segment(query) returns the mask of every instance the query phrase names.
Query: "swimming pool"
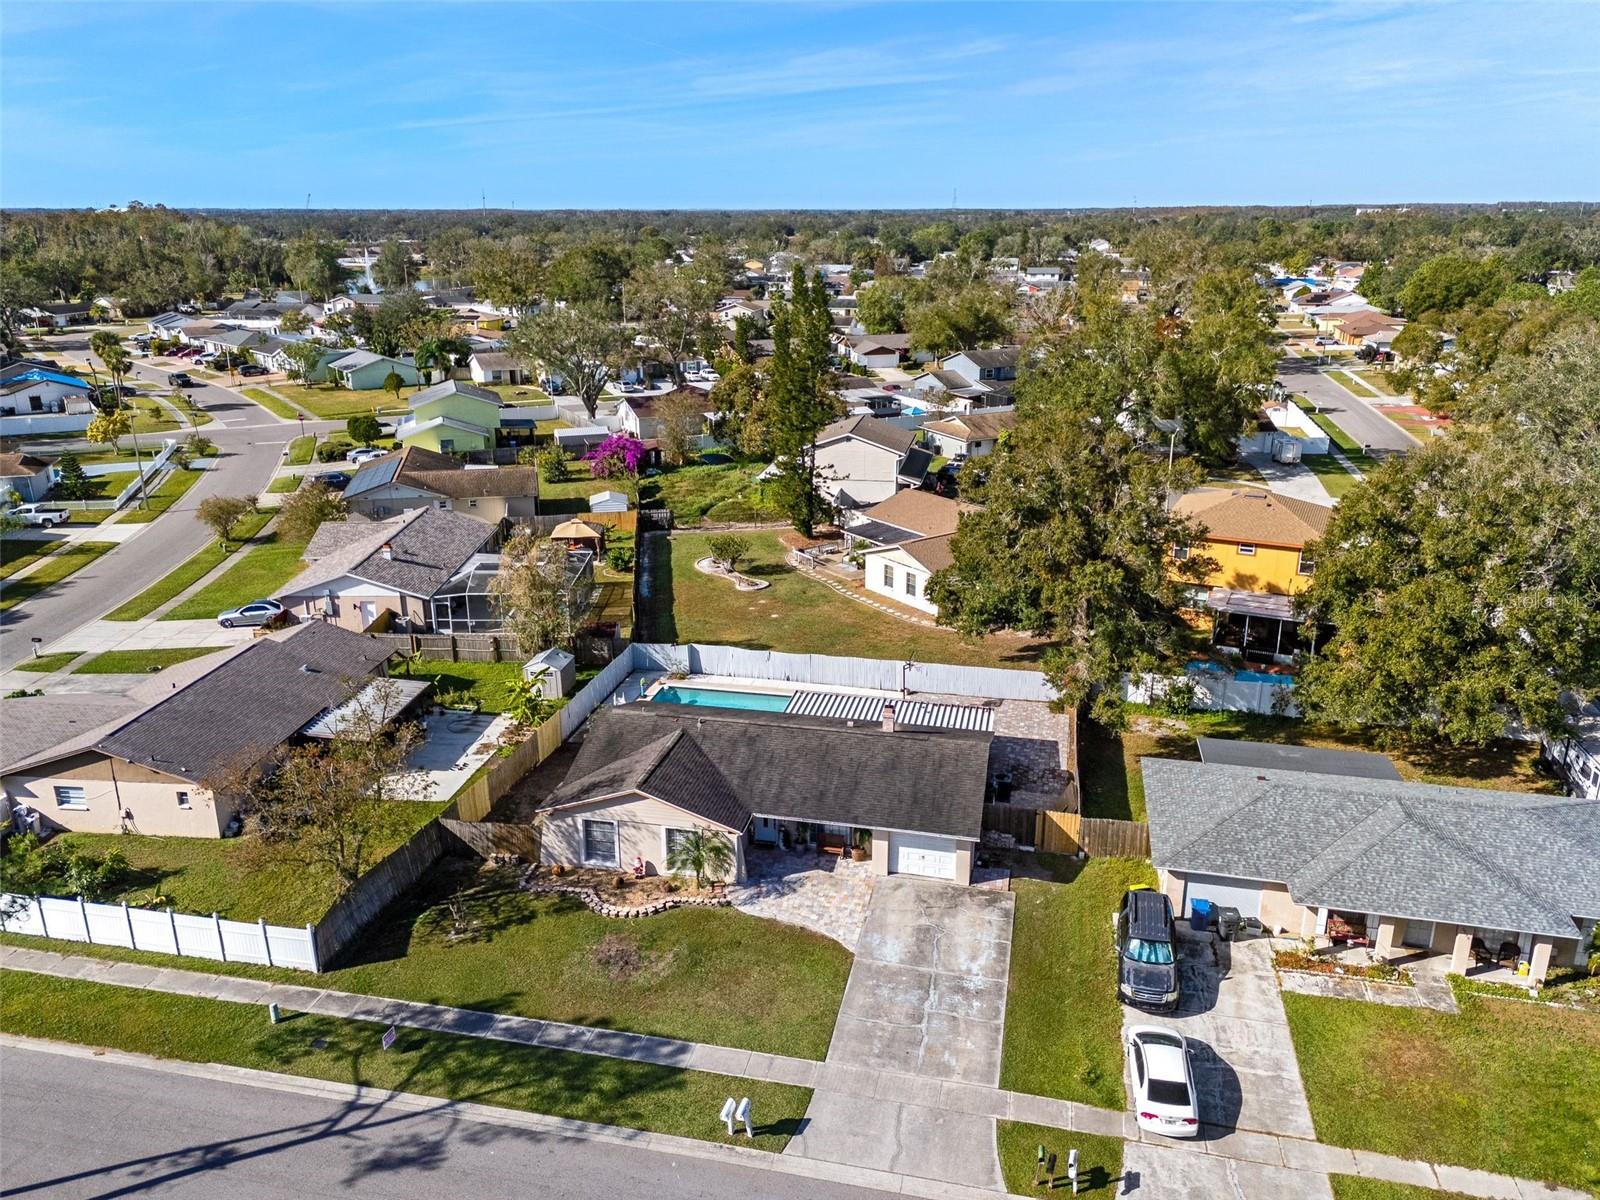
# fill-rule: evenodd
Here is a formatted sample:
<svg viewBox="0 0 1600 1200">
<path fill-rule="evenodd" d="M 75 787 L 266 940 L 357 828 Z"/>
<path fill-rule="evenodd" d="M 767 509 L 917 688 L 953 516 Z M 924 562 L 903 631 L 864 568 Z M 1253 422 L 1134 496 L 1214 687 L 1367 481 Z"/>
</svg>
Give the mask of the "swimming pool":
<svg viewBox="0 0 1600 1200">
<path fill-rule="evenodd" d="M 1234 680 L 1240 682 L 1269 683 L 1287 687 L 1294 687 L 1294 678 L 1288 675 L 1246 670 L 1231 671 Z M 1224 667 L 1211 661 L 1197 661 L 1188 663 L 1187 668 L 1188 673 L 1227 674 L 1231 673 Z"/>
<path fill-rule="evenodd" d="M 773 712 L 786 711 L 792 696 L 784 694 L 744 692 L 721 689 L 668 685 L 662 687 L 650 697 L 652 702 L 674 703 L 679 705 L 714 707 Z"/>
</svg>

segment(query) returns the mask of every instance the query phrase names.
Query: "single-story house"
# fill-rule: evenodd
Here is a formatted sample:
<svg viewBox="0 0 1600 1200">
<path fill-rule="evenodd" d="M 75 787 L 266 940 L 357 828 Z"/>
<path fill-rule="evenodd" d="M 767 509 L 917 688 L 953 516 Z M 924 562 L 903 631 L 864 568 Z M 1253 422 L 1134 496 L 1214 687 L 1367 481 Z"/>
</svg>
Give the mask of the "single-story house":
<svg viewBox="0 0 1600 1200">
<path fill-rule="evenodd" d="M 1017 413 L 1013 409 L 968 412 L 925 423 L 923 427 L 924 435 L 929 445 L 937 454 L 947 457 L 964 454 L 970 458 L 983 457 L 994 450 L 1002 434 L 1015 426 Z"/>
<path fill-rule="evenodd" d="M 548 863 L 627 870 L 641 863 L 647 873 L 664 873 L 673 844 L 696 829 L 728 839 L 733 853 L 733 879 L 745 878 L 747 850 L 775 845 L 802 825 L 814 830 L 824 848 L 847 849 L 869 836 L 875 872 L 913 874 L 968 884 L 981 828 L 991 733 L 965 730 L 898 727 L 891 701 L 877 725 L 784 713 L 684 706 L 651 701 L 602 708 L 596 715 L 565 780 L 540 807 L 541 858 Z"/>
<path fill-rule="evenodd" d="M 846 356 L 851 363 L 869 369 L 895 368 L 909 349 L 909 334 L 863 334 L 846 340 L 843 347 Z"/>
<path fill-rule="evenodd" d="M 306 735 L 307 727 L 350 699 L 353 682 L 383 674 L 392 651 L 381 642 L 321 623 L 312 622 L 170 668 L 125 696 L 62 693 L 9 701 L 0 708 L 0 779 L 13 808 L 26 805 L 50 827 L 75 831 L 217 838 L 223 836 L 239 811 L 239 796 L 213 790 L 223 778 L 261 762 L 287 741 Z"/>
<path fill-rule="evenodd" d="M 22 503 L 34 503 L 42 500 L 55 482 L 56 474 L 53 460 L 45 459 L 24 453 L 7 452 L 0 454 L 0 505 L 7 503 L 12 492 L 16 493 Z"/>
<path fill-rule="evenodd" d="M 71 325 L 84 323 L 89 320 L 91 304 L 82 300 L 81 301 L 53 302 L 27 307 L 21 310 L 21 314 L 33 325 L 50 328 L 65 328 Z"/>
<path fill-rule="evenodd" d="M 952 533 L 916 538 L 863 551 L 863 580 L 866 590 L 936 616 L 940 609 L 927 597 L 927 586 L 932 574 L 953 565 Z"/>
<path fill-rule="evenodd" d="M 505 406 L 498 393 L 456 380 L 446 380 L 416 392 L 408 398 L 409 414 L 396 426 L 395 439 L 403 445 L 415 445 L 441 453 L 475 451 L 493 448 L 497 443 Z"/>
<path fill-rule="evenodd" d="M 399 375 L 404 386 L 417 386 L 421 381 L 420 373 L 412 362 L 381 355 L 365 350 L 351 350 L 325 364 L 323 370 L 337 378 L 341 386 L 352 390 L 377 389 L 382 387 L 386 378 L 392 373 Z"/>
<path fill-rule="evenodd" d="M 916 444 L 916 432 L 872 416 L 852 415 L 833 422 L 818 434 L 814 443 L 814 457 L 823 494 L 838 508 L 856 508 L 872 505 L 888 498 L 903 487 L 918 487 L 925 478 L 933 456 L 927 449 Z"/>
<path fill-rule="evenodd" d="M 621 430 L 630 436 L 647 442 L 660 439 L 663 428 L 663 413 L 676 398 L 687 396 L 703 409 L 709 408 L 710 402 L 704 392 L 687 387 L 656 395 L 626 395 L 619 400 L 616 407 L 616 418 Z M 703 427 L 695 435 L 704 431 Z"/>
<path fill-rule="evenodd" d="M 308 566 L 276 596 L 294 615 L 329 622 L 358 632 L 367 630 L 386 612 L 393 625 L 407 630 L 426 631 L 432 629 L 432 600 L 456 575 L 469 570 L 475 558 L 497 547 L 502 532 L 466 514 L 424 506 L 385 521 L 349 520 L 322 524 L 303 553 Z"/>
<path fill-rule="evenodd" d="M 22 364 L 15 364 L 0 373 L 0 415 L 61 414 L 92 414 L 94 410 L 89 381 L 56 370 Z"/>
<path fill-rule="evenodd" d="M 510 354 L 498 351 L 472 353 L 468 360 L 468 373 L 473 382 L 480 384 L 494 384 L 519 385 L 528 382 L 532 375 Z"/>
<path fill-rule="evenodd" d="M 1176 913 L 1188 918 L 1197 898 L 1232 907 L 1284 936 L 1317 939 L 1357 938 L 1370 944 L 1381 959 L 1428 952 L 1450 956 L 1450 972 L 1466 975 L 1476 961 L 1508 963 L 1530 983 L 1542 982 L 1552 967 L 1582 964 L 1600 909 L 1600 805 L 1580 800 L 1308 771 L 1291 766 L 1243 765 L 1144 758 L 1141 762 L 1154 866 Z"/>
<path fill-rule="evenodd" d="M 879 547 L 901 544 L 918 538 L 954 534 L 962 513 L 972 511 L 978 506 L 919 489 L 904 489 L 879 504 L 847 514 L 845 530 L 855 548 Z"/>
<path fill-rule="evenodd" d="M 362 464 L 342 493 L 349 511 L 378 521 L 422 506 L 450 510 L 496 525 L 504 519 L 528 518 L 537 514 L 538 472 L 534 466 L 473 466 L 459 458 L 410 445 L 394 453 Z"/>
</svg>

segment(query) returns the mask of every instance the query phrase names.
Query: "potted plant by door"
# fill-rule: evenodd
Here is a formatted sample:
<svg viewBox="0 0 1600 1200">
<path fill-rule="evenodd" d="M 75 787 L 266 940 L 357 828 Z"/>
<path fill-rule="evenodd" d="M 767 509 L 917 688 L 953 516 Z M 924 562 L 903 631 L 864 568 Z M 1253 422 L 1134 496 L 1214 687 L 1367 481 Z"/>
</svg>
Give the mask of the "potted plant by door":
<svg viewBox="0 0 1600 1200">
<path fill-rule="evenodd" d="M 853 838 L 854 843 L 851 854 L 853 861 L 860 862 L 868 860 L 871 855 L 871 832 L 866 830 L 856 830 Z"/>
</svg>

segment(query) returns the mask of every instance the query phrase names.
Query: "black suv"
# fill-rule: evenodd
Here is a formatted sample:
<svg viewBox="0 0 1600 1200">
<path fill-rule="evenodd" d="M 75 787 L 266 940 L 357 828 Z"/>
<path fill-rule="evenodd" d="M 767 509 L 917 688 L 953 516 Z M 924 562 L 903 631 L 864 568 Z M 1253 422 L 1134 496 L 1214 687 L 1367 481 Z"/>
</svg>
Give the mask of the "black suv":
<svg viewBox="0 0 1600 1200">
<path fill-rule="evenodd" d="M 1115 921 L 1115 942 L 1118 959 L 1118 996 L 1121 1001 L 1141 1010 L 1166 1013 L 1176 1009 L 1180 996 L 1174 920 L 1169 898 L 1160 892 L 1147 889 L 1133 889 L 1125 893 Z"/>
</svg>

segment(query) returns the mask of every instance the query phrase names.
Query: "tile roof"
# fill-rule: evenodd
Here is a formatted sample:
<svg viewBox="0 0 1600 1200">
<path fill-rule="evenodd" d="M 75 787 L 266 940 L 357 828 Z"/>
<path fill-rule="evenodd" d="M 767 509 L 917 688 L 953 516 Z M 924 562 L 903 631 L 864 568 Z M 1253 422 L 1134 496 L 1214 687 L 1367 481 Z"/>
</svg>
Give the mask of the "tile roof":
<svg viewBox="0 0 1600 1200">
<path fill-rule="evenodd" d="M 972 838 L 980 837 L 990 734 L 970 731 L 885 731 L 876 726 L 852 726 L 842 721 L 785 714 L 643 702 L 600 709 L 568 776 L 542 807 L 563 806 L 634 788 L 722 824 L 741 829 L 740 813 Z"/>
<path fill-rule="evenodd" d="M 1332 513 L 1330 508 L 1259 489 L 1202 489 L 1183 494 L 1173 503 L 1173 511 L 1180 515 L 1193 518 L 1204 527 L 1209 540 L 1263 544 L 1300 548 L 1324 535 Z"/>
<path fill-rule="evenodd" d="M 303 596 L 347 575 L 405 594 L 429 598 L 494 536 L 494 530 L 471 516 L 446 510 L 420 507 L 391 520 L 356 524 L 345 522 L 347 529 L 328 532 L 330 523 L 321 526 L 304 553 L 311 564 L 279 592 L 278 596 Z M 382 548 L 387 544 L 392 554 L 386 558 Z"/>
<path fill-rule="evenodd" d="M 1298 904 L 1564 937 L 1577 936 L 1574 919 L 1600 916 L 1600 804 L 1573 799 L 1266 768 L 1145 758 L 1141 760 L 1154 863 L 1162 868 L 1284 883 Z"/>
</svg>

